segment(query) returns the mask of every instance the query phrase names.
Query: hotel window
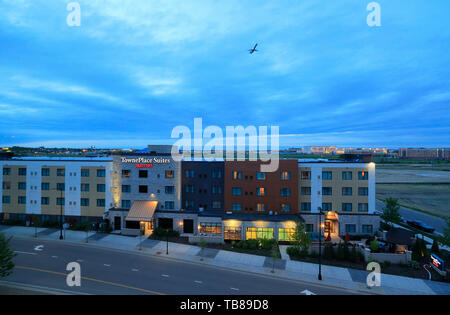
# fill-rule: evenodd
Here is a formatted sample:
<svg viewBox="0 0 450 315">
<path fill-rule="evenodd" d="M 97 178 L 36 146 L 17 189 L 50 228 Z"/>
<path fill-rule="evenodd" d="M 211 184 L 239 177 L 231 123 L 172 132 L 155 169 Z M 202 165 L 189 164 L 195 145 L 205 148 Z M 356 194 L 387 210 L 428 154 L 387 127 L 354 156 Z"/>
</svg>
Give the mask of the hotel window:
<svg viewBox="0 0 450 315">
<path fill-rule="evenodd" d="M 122 200 L 121 202 L 121 206 L 123 209 L 127 209 L 131 208 L 131 201 L 129 200 Z"/>
<path fill-rule="evenodd" d="M 257 188 L 256 191 L 256 195 L 259 196 L 265 196 L 266 194 L 265 188 L 261 187 L 259 188 Z"/>
<path fill-rule="evenodd" d="M 351 196 L 352 194 L 352 187 L 343 187 L 342 190 L 342 195 L 345 196 Z"/>
<path fill-rule="evenodd" d="M 229 227 L 225 226 L 224 231 L 224 239 L 227 240 L 241 240 L 241 231 L 242 231 L 240 227 Z"/>
<path fill-rule="evenodd" d="M 2 196 L 2 203 L 5 204 L 10 204 L 10 196 Z"/>
<path fill-rule="evenodd" d="M 41 173 L 42 176 L 50 176 L 50 169 L 48 168 L 42 168 Z"/>
<path fill-rule="evenodd" d="M 290 180 L 290 172 L 286 171 L 282 171 L 284 172 L 281 172 L 281 180 Z"/>
<path fill-rule="evenodd" d="M 222 234 L 222 224 L 220 223 L 200 222 L 200 231 L 198 232 L 205 234 Z"/>
<path fill-rule="evenodd" d="M 42 184 L 41 182 L 41 190 L 45 190 L 46 191 L 50 189 L 50 183 L 43 182 Z"/>
<path fill-rule="evenodd" d="M 122 178 L 129 178 L 131 175 L 131 171 L 129 170 L 122 170 Z"/>
<path fill-rule="evenodd" d="M 311 195 L 311 187 L 301 187 L 301 194 L 304 195 Z"/>
<path fill-rule="evenodd" d="M 5 190 L 10 190 L 11 186 L 11 182 L 3 182 L 2 185 L 2 189 Z"/>
<path fill-rule="evenodd" d="M 288 188 L 282 188 L 280 191 L 280 195 L 284 197 L 286 197 L 290 196 L 290 189 Z"/>
<path fill-rule="evenodd" d="M 309 202 L 302 202 L 301 205 L 301 211 L 311 211 L 311 203 Z"/>
<path fill-rule="evenodd" d="M 186 200 L 185 203 L 185 208 L 188 209 L 193 209 L 194 207 L 194 201 L 192 200 Z"/>
<path fill-rule="evenodd" d="M 322 203 L 322 210 L 325 211 L 332 211 L 332 203 Z"/>
<path fill-rule="evenodd" d="M 352 211 L 352 203 L 342 203 L 342 211 Z"/>
<path fill-rule="evenodd" d="M 235 211 L 241 211 L 242 209 L 242 204 L 238 203 L 233 203 L 232 206 L 232 210 Z"/>
<path fill-rule="evenodd" d="M 352 180 L 352 172 L 350 171 L 343 171 L 342 174 L 342 180 Z"/>
<path fill-rule="evenodd" d="M 371 225 L 362 225 L 362 233 L 367 234 L 372 234 L 373 232 L 373 226 Z"/>
<path fill-rule="evenodd" d="M 358 211 L 361 212 L 368 212 L 368 203 L 359 203 L 358 206 Z"/>
<path fill-rule="evenodd" d="M 212 204 L 212 208 L 215 209 L 220 209 L 221 207 L 221 201 L 213 201 Z"/>
<path fill-rule="evenodd" d="M 89 199 L 87 198 L 81 198 L 80 202 L 81 206 L 88 207 L 89 205 Z"/>
<path fill-rule="evenodd" d="M 194 170 L 186 170 L 185 173 L 185 178 L 194 178 Z"/>
<path fill-rule="evenodd" d="M 174 171 L 172 170 L 166 170 L 165 173 L 165 178 L 171 179 L 174 178 Z"/>
<path fill-rule="evenodd" d="M 81 191 L 88 192 L 89 190 L 89 184 L 81 184 Z"/>
<path fill-rule="evenodd" d="M 173 210 L 174 208 L 174 202 L 172 201 L 165 201 L 165 209 Z"/>
<path fill-rule="evenodd" d="M 131 191 L 131 185 L 122 185 L 122 193 L 130 193 Z"/>
<path fill-rule="evenodd" d="M 266 211 L 266 205 L 263 203 L 258 203 L 257 202 L 256 209 L 258 212 L 262 212 Z"/>
<path fill-rule="evenodd" d="M 105 169 L 97 169 L 97 177 L 105 177 Z"/>
<path fill-rule="evenodd" d="M 266 173 L 261 172 L 257 172 L 256 175 L 256 179 L 259 180 L 266 180 Z"/>
<path fill-rule="evenodd" d="M 368 180 L 368 172 L 366 171 L 361 171 L 359 172 L 358 173 L 358 179 L 361 180 Z"/>
<path fill-rule="evenodd" d="M 354 224 L 347 224 L 346 223 L 345 228 L 346 233 L 355 233 L 356 231 L 356 225 Z"/>
<path fill-rule="evenodd" d="M 242 189 L 238 187 L 234 187 L 233 189 L 232 187 L 232 195 L 235 196 L 241 196 L 242 194 Z"/>
<path fill-rule="evenodd" d="M 290 212 L 290 204 L 282 203 L 280 207 L 280 211 L 281 213 L 283 212 L 287 213 Z"/>
<path fill-rule="evenodd" d="M 148 193 L 148 186 L 146 185 L 139 185 L 139 193 Z"/>
<path fill-rule="evenodd" d="M 322 179 L 325 180 L 332 180 L 332 172 L 330 171 L 325 171 L 323 172 L 322 173 Z"/>
<path fill-rule="evenodd" d="M 281 241 L 291 241 L 293 240 L 293 236 L 295 232 L 295 229 L 293 228 L 279 228 L 278 231 L 278 240 Z"/>
<path fill-rule="evenodd" d="M 274 237 L 274 232 L 273 228 L 264 228 L 248 227 L 246 231 L 246 239 L 273 239 Z"/>
<path fill-rule="evenodd" d="M 218 185 L 213 185 L 212 188 L 212 194 L 222 194 L 222 187 Z"/>
<path fill-rule="evenodd" d="M 26 168 L 19 168 L 18 171 L 18 175 L 21 176 L 26 176 Z"/>
<path fill-rule="evenodd" d="M 368 194 L 368 188 L 366 187 L 360 187 L 359 186 L 358 191 L 359 196 L 367 196 Z"/>
<path fill-rule="evenodd" d="M 11 169 L 9 168 L 3 168 L 3 175 L 10 175 L 11 173 Z"/>
<path fill-rule="evenodd" d="M 56 204 L 59 205 L 64 205 L 65 203 L 65 198 L 57 198 L 56 200 Z"/>
<path fill-rule="evenodd" d="M 222 170 L 213 170 L 212 173 L 212 178 L 216 178 L 218 179 L 222 178 L 223 174 L 222 175 Z"/>
<path fill-rule="evenodd" d="M 105 184 L 97 184 L 97 192 L 105 192 Z"/>
<path fill-rule="evenodd" d="M 332 187 L 322 187 L 322 195 L 332 195 Z"/>
<path fill-rule="evenodd" d="M 81 177 L 89 177 L 89 169 L 81 169 Z"/>
<path fill-rule="evenodd" d="M 234 171 L 232 173 L 232 179 L 235 180 L 241 180 L 242 178 L 242 172 Z"/>
<path fill-rule="evenodd" d="M 168 194 L 174 194 L 175 190 L 174 186 L 165 186 L 165 193 Z"/>
<path fill-rule="evenodd" d="M 185 188 L 185 192 L 188 193 L 194 193 L 195 191 L 194 185 L 186 185 Z"/>
<path fill-rule="evenodd" d="M 57 171 L 57 176 L 65 176 L 65 169 L 61 168 L 58 168 Z"/>
<path fill-rule="evenodd" d="M 26 204 L 26 197 L 24 196 L 19 196 L 18 199 L 18 204 Z"/>
<path fill-rule="evenodd" d="M 306 224 L 305 227 L 305 231 L 308 233 L 312 233 L 314 230 L 314 225 L 312 224 Z"/>
<path fill-rule="evenodd" d="M 97 207 L 105 207 L 105 199 L 97 199 Z"/>
<path fill-rule="evenodd" d="M 311 178 L 311 172 L 309 171 L 302 171 L 301 174 L 301 179 L 304 180 L 310 180 Z"/>
<path fill-rule="evenodd" d="M 50 200 L 49 197 L 41 197 L 41 204 L 44 205 L 48 205 L 50 204 Z"/>
<path fill-rule="evenodd" d="M 56 189 L 59 191 L 64 191 L 65 189 L 65 184 L 63 183 L 57 183 L 57 185 Z"/>
</svg>

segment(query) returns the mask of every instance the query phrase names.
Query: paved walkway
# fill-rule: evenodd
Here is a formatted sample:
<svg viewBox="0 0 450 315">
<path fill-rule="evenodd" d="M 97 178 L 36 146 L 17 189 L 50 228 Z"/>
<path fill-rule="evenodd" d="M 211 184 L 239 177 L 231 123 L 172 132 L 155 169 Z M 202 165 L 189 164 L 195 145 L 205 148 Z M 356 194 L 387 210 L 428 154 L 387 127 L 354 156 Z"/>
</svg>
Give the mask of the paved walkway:
<svg viewBox="0 0 450 315">
<path fill-rule="evenodd" d="M 317 281 L 318 265 L 290 260 L 286 253 L 284 245 L 280 246 L 282 259 L 274 260 L 268 257 L 238 253 L 224 250 L 210 249 L 202 249 L 196 246 L 173 243 L 169 243 L 168 248 L 169 254 L 166 256 L 167 242 L 152 240 L 136 237 L 131 237 L 108 234 L 101 234 L 89 233 L 88 245 L 128 251 L 139 252 L 150 255 L 156 255 L 173 259 L 195 262 L 201 264 L 206 264 L 249 272 L 302 281 L 359 291 L 366 293 L 391 294 L 450 294 L 450 284 L 385 274 L 381 274 L 381 287 L 367 288 L 366 281 L 369 272 L 358 270 L 322 265 L 322 281 Z M 6 235 L 25 238 L 35 238 L 35 228 L 0 226 L 0 231 Z M 66 231 L 64 241 L 74 243 L 86 243 L 86 233 L 77 231 Z M 59 240 L 59 230 L 39 228 L 37 239 L 54 240 Z"/>
</svg>

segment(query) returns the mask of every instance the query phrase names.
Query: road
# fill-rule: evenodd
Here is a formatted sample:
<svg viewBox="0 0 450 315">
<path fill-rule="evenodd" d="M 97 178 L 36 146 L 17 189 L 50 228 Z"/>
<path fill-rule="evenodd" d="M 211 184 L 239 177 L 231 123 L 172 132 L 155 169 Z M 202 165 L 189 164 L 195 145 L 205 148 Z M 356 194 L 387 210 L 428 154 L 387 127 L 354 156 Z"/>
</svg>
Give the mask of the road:
<svg viewBox="0 0 450 315">
<path fill-rule="evenodd" d="M 435 228 L 437 232 L 442 234 L 445 227 L 447 226 L 445 220 L 438 217 L 434 216 L 428 214 L 404 207 L 400 207 L 399 213 L 407 220 L 418 220 L 422 221 Z M 385 205 L 383 201 L 376 200 L 376 210 L 380 211 L 382 212 Z"/>
<path fill-rule="evenodd" d="M 214 295 L 248 295 L 289 294 L 299 295 L 302 291 L 307 290 L 317 294 L 348 294 L 355 293 L 347 290 L 312 284 L 304 282 L 286 280 L 268 276 L 253 274 L 215 267 L 186 262 L 177 261 L 165 258 L 124 252 L 82 245 L 40 240 L 14 238 L 11 242 L 11 247 L 17 254 L 15 261 L 16 266 L 12 275 L 4 280 L 52 289 L 64 290 L 66 292 L 93 294 L 166 294 L 199 295 L 203 294 Z M 66 283 L 66 265 L 71 262 L 78 262 L 81 267 L 81 287 L 69 287 Z"/>
</svg>

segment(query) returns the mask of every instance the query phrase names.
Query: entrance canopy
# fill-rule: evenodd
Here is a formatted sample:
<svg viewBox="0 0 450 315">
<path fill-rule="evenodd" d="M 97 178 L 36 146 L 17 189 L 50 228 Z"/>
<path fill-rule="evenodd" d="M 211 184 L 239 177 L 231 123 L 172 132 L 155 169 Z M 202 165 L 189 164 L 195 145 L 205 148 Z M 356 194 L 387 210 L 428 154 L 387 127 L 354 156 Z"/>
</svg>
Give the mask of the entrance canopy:
<svg viewBox="0 0 450 315">
<path fill-rule="evenodd" d="M 137 200 L 133 202 L 133 203 L 126 218 L 126 221 L 128 221 L 151 222 L 153 218 L 154 213 L 158 204 L 158 201 L 139 201 Z"/>
</svg>

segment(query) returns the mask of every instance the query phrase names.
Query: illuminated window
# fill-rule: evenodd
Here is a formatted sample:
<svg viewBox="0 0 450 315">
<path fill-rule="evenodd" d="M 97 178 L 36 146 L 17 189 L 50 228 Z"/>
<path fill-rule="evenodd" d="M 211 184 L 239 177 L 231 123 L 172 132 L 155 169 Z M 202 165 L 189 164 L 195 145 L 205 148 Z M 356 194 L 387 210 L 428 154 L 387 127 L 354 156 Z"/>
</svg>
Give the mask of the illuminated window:
<svg viewBox="0 0 450 315">
<path fill-rule="evenodd" d="M 3 182 L 2 185 L 2 189 L 7 190 L 9 190 L 11 187 L 11 182 Z"/>
<path fill-rule="evenodd" d="M 199 232 L 205 234 L 222 234 L 222 225 L 221 223 L 207 222 L 201 222 L 200 224 L 200 228 Z"/>
<path fill-rule="evenodd" d="M 224 239 L 227 240 L 241 240 L 241 228 L 239 227 L 229 227 L 225 226 L 224 231 Z"/>
<path fill-rule="evenodd" d="M 368 203 L 359 203 L 358 206 L 358 211 L 361 212 L 368 212 Z"/>
<path fill-rule="evenodd" d="M 266 205 L 263 203 L 258 203 L 256 206 L 256 210 L 259 212 L 263 212 L 266 211 Z"/>
<path fill-rule="evenodd" d="M 282 203 L 280 207 L 280 212 L 290 212 L 290 204 Z"/>
<path fill-rule="evenodd" d="M 290 180 L 290 172 L 286 171 L 282 171 L 284 172 L 281 172 L 281 180 Z"/>
<path fill-rule="evenodd" d="M 165 178 L 171 179 L 174 178 L 174 171 L 172 170 L 166 170 L 165 173 Z"/>
<path fill-rule="evenodd" d="M 301 174 L 301 179 L 304 180 L 310 180 L 311 178 L 311 172 L 309 171 L 302 171 Z"/>
<path fill-rule="evenodd" d="M 232 179 L 235 180 L 241 180 L 242 178 L 242 172 L 234 171 L 232 173 Z"/>
<path fill-rule="evenodd" d="M 293 234 L 295 233 L 295 229 L 293 228 L 279 228 L 278 233 L 278 240 L 281 241 L 292 241 L 293 239 Z"/>
<path fill-rule="evenodd" d="M 352 172 L 350 171 L 343 171 L 342 174 L 342 180 L 352 180 Z"/>
<path fill-rule="evenodd" d="M 257 188 L 256 191 L 256 195 L 259 196 L 264 196 L 266 195 L 265 188 L 261 187 L 259 188 Z"/>
<path fill-rule="evenodd" d="M 358 179 L 361 180 L 368 180 L 368 172 L 366 171 L 361 171 L 359 172 L 358 173 Z"/>
<path fill-rule="evenodd" d="M 129 170 L 122 170 L 122 178 L 129 178 L 131 174 L 131 171 Z"/>
<path fill-rule="evenodd" d="M 273 228 L 264 228 L 248 227 L 246 231 L 246 239 L 273 239 L 274 237 L 274 233 Z"/>
</svg>

